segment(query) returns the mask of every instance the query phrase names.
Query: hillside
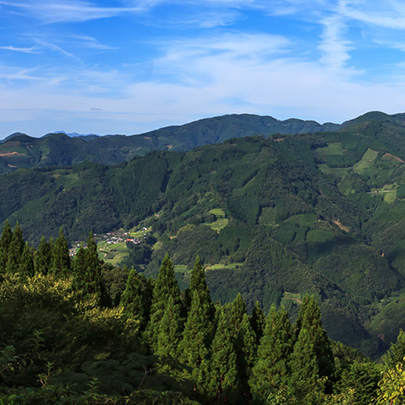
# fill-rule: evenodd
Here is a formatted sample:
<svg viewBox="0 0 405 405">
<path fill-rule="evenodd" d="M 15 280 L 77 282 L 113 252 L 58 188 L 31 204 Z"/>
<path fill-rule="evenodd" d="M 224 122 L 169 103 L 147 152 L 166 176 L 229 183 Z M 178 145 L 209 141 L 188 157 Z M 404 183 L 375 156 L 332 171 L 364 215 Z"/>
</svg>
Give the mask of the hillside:
<svg viewBox="0 0 405 405">
<path fill-rule="evenodd" d="M 272 303 L 283 304 L 295 319 L 302 296 L 306 293 L 315 294 L 321 302 L 324 325 L 332 338 L 354 346 L 371 356 L 378 356 L 396 337 L 400 328 L 404 328 L 405 308 L 401 291 L 405 283 L 405 164 L 404 130 L 400 115 L 390 116 L 380 113 L 372 113 L 342 125 L 339 130 L 309 134 L 260 136 L 241 138 L 243 131 L 232 133 L 230 127 L 218 128 L 221 118 L 206 121 L 204 125 L 212 124 L 213 132 L 231 138 L 220 144 L 201 146 L 188 151 L 155 151 L 119 164 L 82 163 L 74 166 L 60 146 L 56 148 L 66 159 L 62 167 L 25 168 L 0 176 L 0 221 L 9 220 L 12 225 L 19 221 L 27 238 L 37 244 L 41 236 L 54 237 L 62 226 L 69 240 L 84 240 L 90 229 L 99 234 L 124 228 L 140 238 L 138 244 L 123 243 L 120 252 L 126 251 L 118 260 L 112 247 L 105 247 L 104 259 L 114 264 L 133 266 L 149 276 L 155 276 L 166 251 L 171 255 L 179 283 L 184 288 L 189 284 L 189 273 L 197 254 L 207 268 L 207 277 L 213 299 L 223 303 L 233 299 L 240 291 L 251 309 L 257 299 L 267 311 Z M 103 141 L 113 145 L 115 136 L 85 141 L 73 138 L 78 151 L 95 141 Z M 71 139 L 64 135 L 53 135 L 37 141 L 70 143 Z M 27 142 L 33 139 L 19 134 L 6 142 Z M 247 116 L 254 122 L 267 122 L 253 116 Z M 51 152 L 47 159 L 57 164 Z M 178 133 L 180 127 L 164 131 Z M 107 157 L 111 151 L 106 147 L 103 152 Z M 229 116 L 236 121 L 242 116 Z M 119 137 L 126 141 L 132 137 Z"/>
<path fill-rule="evenodd" d="M 185 151 L 201 145 L 220 143 L 227 139 L 256 135 L 269 136 L 276 133 L 285 134 L 312 133 L 338 129 L 338 125 L 329 123 L 321 125 L 314 121 L 306 121 L 295 119 L 280 121 L 271 117 L 244 114 L 240 115 L 229 115 L 205 119 L 179 126 L 172 126 L 142 134 L 129 136 L 113 135 L 98 137 L 94 135 L 88 136 L 71 137 L 63 133 L 48 134 L 41 138 L 35 138 L 19 133 L 12 134 L 0 143 L 0 173 L 12 172 L 18 168 L 29 168 L 74 165 L 84 162 L 95 162 L 109 165 L 127 161 L 136 156 L 142 156 L 153 150 L 162 150 Z"/>
</svg>

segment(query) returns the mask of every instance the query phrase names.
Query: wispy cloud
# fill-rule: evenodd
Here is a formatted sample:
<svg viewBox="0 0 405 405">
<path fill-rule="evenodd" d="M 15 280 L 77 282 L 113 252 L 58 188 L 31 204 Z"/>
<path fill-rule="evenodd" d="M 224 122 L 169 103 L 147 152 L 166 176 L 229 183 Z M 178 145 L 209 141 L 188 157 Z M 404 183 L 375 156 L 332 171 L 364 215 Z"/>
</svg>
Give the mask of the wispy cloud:
<svg viewBox="0 0 405 405">
<path fill-rule="evenodd" d="M 399 1 L 387 0 L 383 2 L 368 2 L 364 1 L 350 2 L 346 0 L 340 0 L 340 8 L 343 15 L 353 20 L 379 27 L 401 30 L 405 30 L 405 4 Z"/>
<path fill-rule="evenodd" d="M 99 50 L 113 50 L 117 48 L 111 46 L 100 43 L 96 38 L 84 35 L 71 35 L 70 38 L 74 39 L 79 41 L 81 46 L 88 48 Z"/>
<path fill-rule="evenodd" d="M 332 15 L 334 16 L 323 18 L 322 23 L 324 30 L 321 36 L 321 43 L 318 45 L 323 55 L 321 58 L 321 62 L 325 64 L 329 68 L 335 70 L 341 70 L 350 58 L 350 50 L 354 49 L 352 44 L 343 36 L 346 29 L 345 24 L 341 16 L 337 15 Z"/>
<path fill-rule="evenodd" d="M 67 57 L 80 61 L 78 57 L 59 46 L 55 44 L 51 43 L 40 38 L 34 38 L 34 41 L 40 46 Z"/>
<path fill-rule="evenodd" d="M 6 46 L 0 46 L 0 49 L 15 52 L 30 54 L 33 54 L 40 53 L 40 52 L 37 47 L 35 47 L 33 46 L 28 48 L 24 47 Z"/>
<path fill-rule="evenodd" d="M 12 2 L 1 0 L 0 5 L 4 5 L 9 7 L 16 12 L 23 14 L 27 14 L 45 23 L 78 22 L 114 17 L 130 13 L 139 13 L 145 9 L 142 7 L 101 7 L 94 4 L 94 3 L 76 0 L 70 0 L 69 2 L 53 0 L 34 0 L 28 3 L 22 2 Z"/>
</svg>

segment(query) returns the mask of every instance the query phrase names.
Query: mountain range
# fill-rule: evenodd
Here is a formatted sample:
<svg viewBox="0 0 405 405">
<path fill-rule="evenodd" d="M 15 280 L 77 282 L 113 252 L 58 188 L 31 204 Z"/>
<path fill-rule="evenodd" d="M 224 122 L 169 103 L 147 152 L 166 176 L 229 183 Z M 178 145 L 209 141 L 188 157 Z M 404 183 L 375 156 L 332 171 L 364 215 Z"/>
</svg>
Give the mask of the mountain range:
<svg viewBox="0 0 405 405">
<path fill-rule="evenodd" d="M 98 136 L 93 134 L 89 135 L 67 134 L 63 132 L 47 134 L 40 138 L 36 138 L 20 133 L 14 133 L 0 143 L 0 173 L 12 172 L 18 168 L 26 168 L 74 165 L 86 161 L 96 162 L 109 165 L 127 161 L 135 156 L 142 156 L 154 150 L 186 151 L 198 146 L 223 142 L 228 139 L 256 135 L 270 136 L 274 134 L 298 134 L 334 131 L 352 127 L 370 120 L 386 121 L 401 126 L 404 119 L 404 114 L 388 115 L 378 112 L 371 112 L 355 119 L 345 122 L 341 125 L 328 123 L 322 125 L 314 121 L 307 121 L 296 119 L 281 121 L 271 117 L 245 114 L 237 115 L 229 115 L 199 120 L 185 125 L 168 127 L 138 135 L 127 136 L 117 135 Z"/>
<path fill-rule="evenodd" d="M 257 300 L 267 310 L 271 304 L 284 305 L 294 319 L 304 293 L 314 294 L 321 303 L 324 324 L 330 337 L 357 348 L 369 355 L 377 358 L 405 325 L 405 114 L 388 115 L 380 112 L 372 112 L 339 125 L 297 120 L 278 121 L 273 118 L 243 114 L 212 118 L 132 136 L 114 135 L 85 140 L 63 134 L 50 134 L 39 139 L 16 133 L 0 145 L 1 170 L 0 183 L 0 221 L 19 222 L 27 239 L 36 245 L 41 236 L 55 237 L 62 226 L 69 240 L 84 240 L 90 231 L 106 233 L 119 229 L 150 229 L 141 244 L 128 247 L 130 251 L 126 264 L 132 265 L 149 276 L 155 276 L 166 251 L 171 255 L 179 282 L 184 288 L 188 285 L 190 270 L 197 254 L 205 265 L 208 283 L 214 300 L 224 302 L 232 300 L 240 291 L 251 309 Z"/>
</svg>

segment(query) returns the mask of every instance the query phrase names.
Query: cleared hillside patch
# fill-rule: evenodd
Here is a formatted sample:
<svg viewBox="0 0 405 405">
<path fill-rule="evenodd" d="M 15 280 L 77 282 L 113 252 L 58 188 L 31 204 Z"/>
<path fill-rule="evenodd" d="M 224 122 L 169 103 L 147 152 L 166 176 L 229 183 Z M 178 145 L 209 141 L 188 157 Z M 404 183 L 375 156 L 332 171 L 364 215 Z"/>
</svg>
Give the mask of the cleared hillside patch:
<svg viewBox="0 0 405 405">
<path fill-rule="evenodd" d="M 358 174 L 362 174 L 366 170 L 370 168 L 378 156 L 378 152 L 368 148 L 366 152 L 364 154 L 361 160 L 354 165 L 353 167 L 353 171 Z"/>
</svg>

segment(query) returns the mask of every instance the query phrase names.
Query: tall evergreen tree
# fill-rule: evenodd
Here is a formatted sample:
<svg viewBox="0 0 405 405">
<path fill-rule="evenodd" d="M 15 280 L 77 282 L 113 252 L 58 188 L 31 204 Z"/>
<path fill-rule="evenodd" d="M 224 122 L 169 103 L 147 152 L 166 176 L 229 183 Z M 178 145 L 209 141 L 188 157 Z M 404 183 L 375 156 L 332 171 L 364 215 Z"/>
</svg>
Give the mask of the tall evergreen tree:
<svg viewBox="0 0 405 405">
<path fill-rule="evenodd" d="M 253 398 L 259 402 L 267 403 L 271 403 L 270 399 L 274 400 L 278 397 L 280 401 L 287 392 L 289 368 L 288 365 L 289 359 L 293 349 L 293 335 L 292 326 L 288 317 L 287 311 L 283 308 L 278 312 L 273 304 L 266 319 L 266 326 L 258 350 L 257 361 L 253 368 L 250 383 Z M 284 396 L 284 401 L 287 401 L 287 396 Z"/>
<path fill-rule="evenodd" d="M 257 341 L 257 345 L 259 345 L 264 332 L 265 326 L 265 316 L 263 310 L 260 306 L 259 302 L 257 300 L 252 311 L 252 314 L 250 320 L 252 328 L 254 331 L 256 335 Z"/>
<path fill-rule="evenodd" d="M 47 275 L 50 270 L 52 265 L 52 251 L 51 244 L 47 242 L 45 237 L 42 236 L 37 250 L 34 257 L 34 263 L 35 273 Z"/>
<path fill-rule="evenodd" d="M 165 309 L 170 296 L 173 300 L 174 305 L 181 305 L 180 291 L 174 275 L 174 270 L 173 265 L 167 253 L 160 267 L 158 276 L 154 284 L 149 322 L 145 332 L 145 338 L 149 344 L 154 353 L 157 349 L 157 342 L 159 331 L 159 324 L 163 317 Z"/>
<path fill-rule="evenodd" d="M 205 392 L 208 382 L 208 372 L 210 352 L 210 343 L 212 339 L 210 322 L 206 316 L 206 312 L 201 304 L 198 292 L 194 291 L 190 310 L 184 327 L 183 338 L 180 344 L 180 360 L 190 367 L 192 379 L 195 385 L 195 389 L 200 393 Z"/>
<path fill-rule="evenodd" d="M 208 332 L 212 340 L 215 332 L 214 320 L 215 316 L 215 308 L 212 302 L 209 289 L 208 288 L 206 280 L 205 272 L 201 264 L 199 257 L 197 256 L 194 266 L 191 272 L 190 279 L 190 292 L 191 300 L 195 292 L 199 297 L 200 304 L 205 317 L 207 322 Z M 209 344 L 212 342 L 208 341 L 207 343 Z"/>
<path fill-rule="evenodd" d="M 179 344 L 182 338 L 182 328 L 183 324 L 181 316 L 181 311 L 182 309 L 180 303 L 176 303 L 173 297 L 169 297 L 162 319 L 159 323 L 159 327 L 157 339 L 157 347 L 155 354 L 159 356 L 170 356 L 176 360 L 178 357 L 178 352 Z"/>
<path fill-rule="evenodd" d="M 5 272 L 8 259 L 8 254 L 9 246 L 11 242 L 13 234 L 12 230 L 8 222 L 8 220 L 6 220 L 0 240 L 0 273 Z"/>
<path fill-rule="evenodd" d="M 334 359 L 328 336 L 325 330 L 322 326 L 321 315 L 319 306 L 313 295 L 304 297 L 296 324 L 296 328 L 298 335 L 303 328 L 307 330 L 314 346 L 320 377 L 329 377 L 333 375 L 335 369 L 334 364 Z"/>
<path fill-rule="evenodd" d="M 34 268 L 33 253 L 31 248 L 28 243 L 29 242 L 25 242 L 24 248 L 22 253 L 21 256 L 18 271 L 21 277 L 25 278 L 26 277 L 32 277 L 34 274 Z"/>
<path fill-rule="evenodd" d="M 73 280 L 72 285 L 75 290 L 79 292 L 82 297 L 87 298 L 85 297 L 95 296 L 100 304 L 106 305 L 108 302 L 105 289 L 101 275 L 101 262 L 98 256 L 96 244 L 92 233 L 91 232 L 87 244 L 87 248 L 80 247 L 75 258 L 73 268 Z"/>
<path fill-rule="evenodd" d="M 23 252 L 25 243 L 23 237 L 22 231 L 18 221 L 13 230 L 12 238 L 11 239 L 8 250 L 8 258 L 6 266 L 6 273 L 12 273 L 18 271 L 20 263 L 22 252 Z"/>
<path fill-rule="evenodd" d="M 235 299 L 227 306 L 226 310 L 229 320 L 232 333 L 235 339 L 235 349 L 237 357 L 239 385 L 245 401 L 248 401 L 250 395 L 249 391 L 248 376 L 253 365 L 253 361 L 256 354 L 257 347 L 256 342 L 256 336 L 251 326 L 247 311 L 246 305 L 240 293 L 238 293 Z"/>
<path fill-rule="evenodd" d="M 296 343 L 295 343 L 289 366 L 291 371 L 289 381 L 290 390 L 293 394 L 297 402 L 301 404 L 316 404 L 316 398 L 318 394 L 324 390 L 324 383 L 320 377 L 319 366 L 316 353 L 315 344 L 309 332 L 306 328 L 301 328 Z"/>
<path fill-rule="evenodd" d="M 237 403 L 241 400 L 240 394 L 238 367 L 235 349 L 235 340 L 230 327 L 229 322 L 225 314 L 224 310 L 220 307 L 218 317 L 218 322 L 216 332 L 212 344 L 211 350 L 212 354 L 209 366 L 208 395 L 222 402 Z"/>
<path fill-rule="evenodd" d="M 54 275 L 58 277 L 65 278 L 69 276 L 71 271 L 71 260 L 70 260 L 68 244 L 63 232 L 63 228 L 60 228 L 58 237 L 53 244 L 52 249 L 52 266 L 50 272 Z"/>
<path fill-rule="evenodd" d="M 135 269 L 131 269 L 129 275 L 124 292 L 123 293 L 120 300 L 120 304 L 124 309 L 124 313 L 130 318 L 139 320 L 140 329 L 143 330 L 147 324 L 150 307 L 150 292 L 147 287 L 147 281 L 142 279 Z"/>
</svg>

